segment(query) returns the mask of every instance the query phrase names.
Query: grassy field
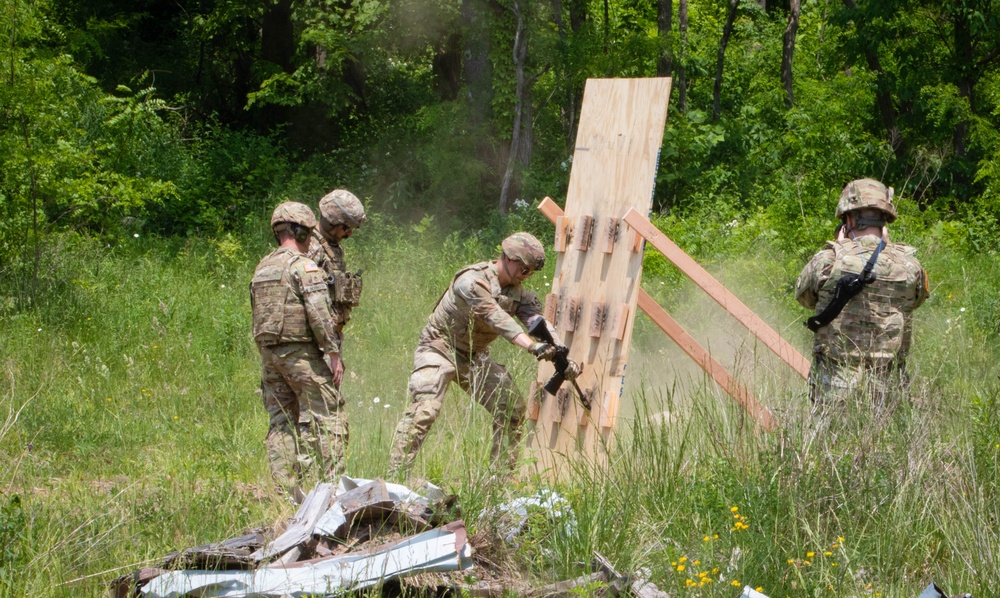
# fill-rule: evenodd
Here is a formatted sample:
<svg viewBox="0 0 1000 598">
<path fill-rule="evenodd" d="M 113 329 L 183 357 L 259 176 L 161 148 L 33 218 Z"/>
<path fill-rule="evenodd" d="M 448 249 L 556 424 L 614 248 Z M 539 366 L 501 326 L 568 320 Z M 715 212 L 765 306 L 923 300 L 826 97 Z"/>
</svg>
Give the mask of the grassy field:
<svg viewBox="0 0 1000 598">
<path fill-rule="evenodd" d="M 643 285 L 724 362 L 728 362 L 785 424 L 780 433 L 762 434 L 647 321 L 637 318 L 626 410 L 614 459 L 606 472 L 582 468 L 558 489 L 574 507 L 576 526 L 540 524 L 514 552 L 524 571 L 549 580 L 580 574 L 577 564 L 597 549 L 624 571 L 647 566 L 655 583 L 675 596 L 735 596 L 744 583 L 778 596 L 914 596 L 933 579 L 950 591 L 989 595 L 1000 582 L 997 481 L 1000 438 L 996 355 L 1000 268 L 991 256 L 964 257 L 933 244 L 920 255 L 932 276 L 933 296 L 917 314 L 913 404 L 889 413 L 858 405 L 834 418 L 811 417 L 803 383 L 722 319 L 722 312 L 671 271 L 651 269 Z M 40 287 L 49 299 L 36 310 L 17 310 L 0 296 L 0 536 L 0 593 L 4 596 L 102 596 L 108 580 L 171 551 L 234 536 L 246 528 L 267 525 L 293 512 L 271 489 L 262 442 L 268 423 L 257 392 L 260 362 L 249 335 L 248 279 L 270 240 L 262 235 L 214 240 L 126 237 L 113 244 L 68 235 L 42 253 Z M 364 269 L 365 293 L 346 334 L 344 392 L 352 434 L 346 471 L 369 478 L 385 473 L 390 435 L 404 407 L 405 389 L 417 333 L 456 268 L 494 255 L 492 242 L 455 234 L 442 241 L 423 228 L 399 228 L 377 220 L 348 242 L 349 264 Z M 487 473 L 489 418 L 465 396 L 453 390 L 414 471 L 460 495 L 466 521 L 476 529 L 480 511 L 512 495 L 532 492 L 537 481 L 527 480 L 517 488 L 496 488 Z M 806 354 L 810 341 L 789 291 L 804 258 L 764 248 L 702 257 L 704 264 Z M 499 342 L 495 354 L 525 390 L 533 368 L 530 357 Z M 547 280 L 544 273 L 528 282 L 542 293 Z"/>
</svg>

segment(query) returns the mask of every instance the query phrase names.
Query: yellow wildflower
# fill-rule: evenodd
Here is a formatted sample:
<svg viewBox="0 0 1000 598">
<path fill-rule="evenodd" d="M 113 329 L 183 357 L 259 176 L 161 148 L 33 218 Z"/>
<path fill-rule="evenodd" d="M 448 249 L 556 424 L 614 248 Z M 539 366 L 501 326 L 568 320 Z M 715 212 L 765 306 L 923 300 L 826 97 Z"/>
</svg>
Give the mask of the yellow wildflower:
<svg viewBox="0 0 1000 598">
<path fill-rule="evenodd" d="M 739 507 L 737 506 L 732 506 L 730 509 L 731 512 L 735 513 L 738 511 Z"/>
<path fill-rule="evenodd" d="M 806 555 L 809 558 L 813 558 L 815 555 L 815 553 L 811 551 L 809 552 L 807 552 Z"/>
<path fill-rule="evenodd" d="M 685 565 L 681 564 L 676 567 L 676 571 L 678 572 L 682 572 L 686 569 Z"/>
<path fill-rule="evenodd" d="M 735 579 L 731 582 L 730 586 L 731 585 L 735 587 L 739 587 L 741 585 L 739 581 Z"/>
</svg>

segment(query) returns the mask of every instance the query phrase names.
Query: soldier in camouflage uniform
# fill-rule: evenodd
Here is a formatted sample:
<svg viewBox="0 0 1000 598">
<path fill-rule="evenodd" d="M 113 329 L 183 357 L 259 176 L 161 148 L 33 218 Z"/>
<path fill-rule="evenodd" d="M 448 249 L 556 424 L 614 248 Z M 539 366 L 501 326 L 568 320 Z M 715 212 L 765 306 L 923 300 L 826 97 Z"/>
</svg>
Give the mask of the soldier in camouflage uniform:
<svg viewBox="0 0 1000 598">
<path fill-rule="evenodd" d="M 490 359 L 488 345 L 499 337 L 529 351 L 538 359 L 553 359 L 555 348 L 544 343 L 534 343 L 515 321 L 515 317 L 528 326 L 541 316 L 541 307 L 536 295 L 523 289 L 520 283 L 544 265 L 545 254 L 541 243 L 532 235 L 521 232 L 509 237 L 502 242 L 503 253 L 496 261 L 475 264 L 459 270 L 435 308 L 420 336 L 408 388 L 411 403 L 395 430 L 389 464 L 391 475 L 400 476 L 408 472 L 419 449 L 440 411 L 449 382 L 456 382 L 494 416 L 491 465 L 512 469 L 518 457 L 521 429 L 525 409 L 524 398 L 518 395 L 507 369 Z M 572 361 L 566 378 L 574 379 L 581 369 Z"/>
<path fill-rule="evenodd" d="M 348 191 L 337 189 L 324 196 L 319 203 L 320 215 L 319 226 L 313 229 L 309 246 L 308 256 L 322 268 L 326 275 L 335 327 L 337 334 L 338 353 L 333 354 L 335 373 L 342 377 L 344 367 L 339 351 L 342 341 L 342 330 L 350 318 L 351 309 L 358 305 L 362 289 L 362 282 L 360 272 L 354 273 L 348 272 L 341 242 L 349 237 L 367 220 L 362 204 L 355 195 Z"/>
<path fill-rule="evenodd" d="M 301 484 L 330 479 L 342 471 L 348 430 L 337 388 L 341 380 L 333 362 L 338 359 L 339 343 L 324 272 L 306 253 L 312 231 L 317 224 L 311 209 L 301 203 L 285 202 L 274 210 L 271 223 L 279 247 L 259 263 L 250 286 L 253 317 L 253 335 L 261 355 L 263 403 L 270 417 L 270 427 L 265 440 L 271 471 L 275 481 L 299 501 L 302 497 Z"/>
<path fill-rule="evenodd" d="M 795 296 L 802 305 L 820 314 L 833 299 L 838 280 L 845 274 L 860 274 L 873 254 L 882 246 L 873 270 L 875 280 L 863 287 L 859 294 L 850 299 L 837 317 L 815 332 L 813 352 L 814 360 L 809 377 L 810 397 L 816 405 L 842 403 L 852 392 L 867 391 L 878 403 L 885 404 L 908 385 L 905 366 L 912 339 L 912 311 L 921 305 L 929 295 L 927 275 L 914 255 L 915 248 L 889 241 L 887 226 L 898 217 L 893 202 L 893 190 L 872 179 L 861 179 L 850 182 L 842 192 L 836 212 L 842 223 L 836 240 L 827 243 L 804 268 L 796 283 Z"/>
</svg>

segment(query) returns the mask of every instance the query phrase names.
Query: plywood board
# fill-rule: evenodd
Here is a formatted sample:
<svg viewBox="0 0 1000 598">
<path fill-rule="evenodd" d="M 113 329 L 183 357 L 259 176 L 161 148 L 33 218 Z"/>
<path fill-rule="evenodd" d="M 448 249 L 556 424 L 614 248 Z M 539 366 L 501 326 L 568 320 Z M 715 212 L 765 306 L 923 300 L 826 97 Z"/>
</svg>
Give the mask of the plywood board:
<svg viewBox="0 0 1000 598">
<path fill-rule="evenodd" d="M 620 231 L 608 233 L 611 223 L 618 223 L 630 209 L 645 213 L 650 210 L 659 150 L 662 142 L 671 83 L 669 78 L 642 79 L 589 79 L 586 84 L 561 229 L 568 229 L 569 239 L 554 243 L 565 250 L 558 255 L 552 292 L 560 297 L 555 320 L 557 331 L 570 350 L 570 357 L 585 367 L 578 384 L 593 400 L 592 410 L 586 413 L 571 390 L 569 400 L 543 395 L 538 421 L 528 439 L 528 449 L 535 458 L 534 470 L 552 478 L 560 475 L 566 460 L 580 456 L 603 463 L 622 390 L 641 276 L 642 254 L 633 250 L 634 239 Z M 624 314 L 625 324 L 607 323 L 608 306 L 615 306 L 615 314 Z M 552 365 L 544 363 L 539 366 L 539 380 L 544 382 L 552 373 Z"/>
</svg>

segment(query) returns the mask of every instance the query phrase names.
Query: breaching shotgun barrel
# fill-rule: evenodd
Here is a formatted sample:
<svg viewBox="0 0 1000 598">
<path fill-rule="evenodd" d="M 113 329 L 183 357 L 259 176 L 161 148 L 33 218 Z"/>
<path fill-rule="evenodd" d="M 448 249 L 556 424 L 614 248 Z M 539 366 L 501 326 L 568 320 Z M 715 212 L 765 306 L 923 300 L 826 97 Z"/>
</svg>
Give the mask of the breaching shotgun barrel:
<svg viewBox="0 0 1000 598">
<path fill-rule="evenodd" d="M 545 391 L 551 395 L 555 395 L 566 379 L 566 371 L 569 365 L 568 347 L 556 343 L 544 319 L 538 316 L 529 328 L 528 334 L 537 341 L 549 344 L 556 348 L 556 353 L 552 360 L 556 370 L 544 387 Z M 589 411 L 592 406 L 574 378 L 571 382 L 577 393 L 582 406 Z"/>
</svg>

